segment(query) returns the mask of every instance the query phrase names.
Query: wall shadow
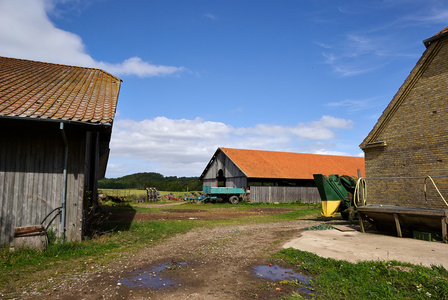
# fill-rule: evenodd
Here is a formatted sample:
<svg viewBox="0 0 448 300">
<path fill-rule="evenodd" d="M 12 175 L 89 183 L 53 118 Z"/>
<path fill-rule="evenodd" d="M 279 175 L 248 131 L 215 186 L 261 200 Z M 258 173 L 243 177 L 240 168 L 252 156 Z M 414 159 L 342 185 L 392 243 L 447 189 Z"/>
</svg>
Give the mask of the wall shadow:
<svg viewBox="0 0 448 300">
<path fill-rule="evenodd" d="M 136 214 L 136 210 L 128 203 L 122 203 L 122 204 L 114 206 L 105 205 L 99 206 L 93 211 L 89 213 L 86 222 L 86 228 L 87 230 L 86 235 L 89 237 L 99 236 L 108 233 L 112 232 L 127 231 L 129 230 Z"/>
</svg>

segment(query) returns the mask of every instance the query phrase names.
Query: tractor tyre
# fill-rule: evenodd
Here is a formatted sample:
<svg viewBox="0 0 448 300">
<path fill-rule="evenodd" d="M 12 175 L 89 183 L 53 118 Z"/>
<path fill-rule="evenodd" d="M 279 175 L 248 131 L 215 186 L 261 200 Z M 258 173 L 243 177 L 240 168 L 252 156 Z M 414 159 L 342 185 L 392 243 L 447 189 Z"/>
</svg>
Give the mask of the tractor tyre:
<svg viewBox="0 0 448 300">
<path fill-rule="evenodd" d="M 233 204 L 238 204 L 239 202 L 239 197 L 234 195 L 235 196 L 231 196 L 229 199 L 230 203 Z"/>
</svg>

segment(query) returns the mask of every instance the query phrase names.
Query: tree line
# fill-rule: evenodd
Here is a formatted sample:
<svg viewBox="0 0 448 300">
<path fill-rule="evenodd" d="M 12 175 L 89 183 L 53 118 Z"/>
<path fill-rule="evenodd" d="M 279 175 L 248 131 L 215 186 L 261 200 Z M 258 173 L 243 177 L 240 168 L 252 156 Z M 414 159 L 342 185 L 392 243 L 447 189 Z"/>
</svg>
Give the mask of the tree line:
<svg viewBox="0 0 448 300">
<path fill-rule="evenodd" d="M 105 178 L 98 181 L 98 188 L 109 189 L 145 189 L 148 187 L 154 187 L 158 190 L 163 191 L 184 191 L 182 192 L 191 191 L 198 191 L 202 190 L 202 183 L 199 179 L 199 177 L 184 177 L 170 176 L 166 177 L 161 174 L 153 172 L 148 172 L 146 173 L 138 173 L 116 178 Z"/>
</svg>

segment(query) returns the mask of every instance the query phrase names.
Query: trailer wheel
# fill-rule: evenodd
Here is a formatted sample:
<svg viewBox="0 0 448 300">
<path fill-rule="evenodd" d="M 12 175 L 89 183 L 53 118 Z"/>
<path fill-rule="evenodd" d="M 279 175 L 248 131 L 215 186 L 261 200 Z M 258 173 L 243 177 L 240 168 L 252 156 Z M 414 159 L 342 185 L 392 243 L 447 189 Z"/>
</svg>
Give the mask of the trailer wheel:
<svg viewBox="0 0 448 300">
<path fill-rule="evenodd" d="M 238 204 L 239 202 L 239 197 L 234 195 L 235 196 L 231 196 L 229 199 L 230 203 L 234 204 Z"/>
</svg>

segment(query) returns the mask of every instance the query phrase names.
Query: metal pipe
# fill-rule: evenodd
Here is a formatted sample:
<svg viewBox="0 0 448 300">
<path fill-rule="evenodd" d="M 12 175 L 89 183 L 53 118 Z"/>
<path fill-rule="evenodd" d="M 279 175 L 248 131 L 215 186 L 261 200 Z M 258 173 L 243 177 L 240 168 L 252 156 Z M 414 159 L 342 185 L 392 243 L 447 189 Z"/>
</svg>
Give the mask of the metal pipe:
<svg viewBox="0 0 448 300">
<path fill-rule="evenodd" d="M 64 144 L 64 158 L 63 175 L 62 196 L 61 221 L 60 230 L 60 234 L 61 240 L 65 240 L 65 223 L 66 209 L 67 179 L 67 173 L 68 151 L 68 144 L 65 131 L 64 130 L 64 124 L 62 121 L 60 124 L 60 128 Z"/>
</svg>

